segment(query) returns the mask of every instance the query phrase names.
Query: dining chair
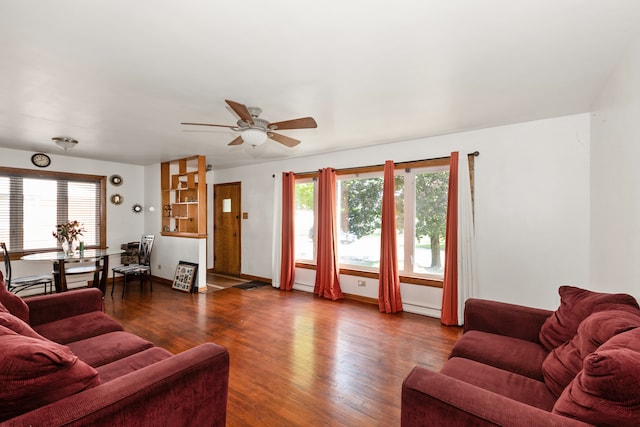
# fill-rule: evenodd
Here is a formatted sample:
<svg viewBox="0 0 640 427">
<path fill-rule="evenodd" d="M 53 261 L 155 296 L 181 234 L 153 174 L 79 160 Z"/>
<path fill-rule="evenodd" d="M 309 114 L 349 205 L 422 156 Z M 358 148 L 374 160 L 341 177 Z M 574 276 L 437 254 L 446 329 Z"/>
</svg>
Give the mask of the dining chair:
<svg viewBox="0 0 640 427">
<path fill-rule="evenodd" d="M 151 257 L 154 240 L 154 235 L 142 235 L 138 248 L 138 263 L 134 264 L 124 265 L 112 268 L 112 286 L 111 295 L 113 295 L 115 284 L 115 278 L 117 273 L 123 275 L 123 285 L 122 298 L 124 298 L 126 290 L 127 282 L 129 276 L 138 276 L 141 288 L 143 287 L 143 279 L 149 281 L 151 292 L 152 290 Z"/>
<path fill-rule="evenodd" d="M 8 291 L 17 294 L 22 291 L 30 288 L 44 286 L 44 293 L 47 294 L 47 285 L 49 285 L 52 293 L 53 291 L 53 279 L 52 275 L 43 274 L 20 277 L 16 278 L 12 276 L 12 271 L 9 252 L 8 251 L 5 242 L 0 242 L 0 246 L 3 253 L 5 269 L 5 279 Z"/>
</svg>

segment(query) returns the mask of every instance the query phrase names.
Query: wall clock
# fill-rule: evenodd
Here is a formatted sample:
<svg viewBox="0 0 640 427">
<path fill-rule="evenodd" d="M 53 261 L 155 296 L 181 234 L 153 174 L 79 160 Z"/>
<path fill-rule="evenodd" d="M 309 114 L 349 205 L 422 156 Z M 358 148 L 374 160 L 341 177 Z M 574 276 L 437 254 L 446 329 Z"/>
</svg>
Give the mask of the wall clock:
<svg viewBox="0 0 640 427">
<path fill-rule="evenodd" d="M 32 155 L 31 160 L 31 161 L 35 166 L 43 168 L 47 167 L 51 164 L 51 160 L 49 156 L 43 153 L 37 153 Z"/>
</svg>

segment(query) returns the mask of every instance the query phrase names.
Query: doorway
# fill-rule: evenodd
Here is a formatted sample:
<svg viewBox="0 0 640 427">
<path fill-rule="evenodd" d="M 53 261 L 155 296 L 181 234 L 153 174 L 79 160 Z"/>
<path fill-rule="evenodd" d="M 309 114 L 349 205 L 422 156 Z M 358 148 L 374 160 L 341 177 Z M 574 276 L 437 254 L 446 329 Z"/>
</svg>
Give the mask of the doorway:
<svg viewBox="0 0 640 427">
<path fill-rule="evenodd" d="M 241 271 L 241 182 L 234 182 L 233 183 L 215 184 L 213 189 L 214 211 L 213 240 L 214 267 L 213 269 L 214 273 L 240 277 Z"/>
</svg>

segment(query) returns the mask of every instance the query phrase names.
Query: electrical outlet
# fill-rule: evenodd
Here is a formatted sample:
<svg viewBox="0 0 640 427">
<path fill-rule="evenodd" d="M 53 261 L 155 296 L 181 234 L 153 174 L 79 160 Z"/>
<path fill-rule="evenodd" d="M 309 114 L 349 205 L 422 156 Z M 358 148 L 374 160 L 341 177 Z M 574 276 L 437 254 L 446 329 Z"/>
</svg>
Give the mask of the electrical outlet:
<svg viewBox="0 0 640 427">
<path fill-rule="evenodd" d="M 357 285 L 360 287 L 364 287 L 366 286 L 366 282 L 363 280 L 358 280 Z"/>
<path fill-rule="evenodd" d="M 158 264 L 157 267 L 158 270 L 161 270 L 161 264 Z"/>
</svg>

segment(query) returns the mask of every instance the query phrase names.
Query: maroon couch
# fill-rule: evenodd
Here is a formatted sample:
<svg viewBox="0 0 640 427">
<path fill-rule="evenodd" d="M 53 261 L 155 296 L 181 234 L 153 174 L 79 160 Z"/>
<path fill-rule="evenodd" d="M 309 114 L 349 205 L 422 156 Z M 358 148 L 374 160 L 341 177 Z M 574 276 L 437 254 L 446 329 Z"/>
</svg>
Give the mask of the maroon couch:
<svg viewBox="0 0 640 427">
<path fill-rule="evenodd" d="M 194 425 L 201 426 L 225 426 L 229 370 L 229 356 L 225 348 L 210 342 L 175 355 L 135 335 L 125 332 L 120 324 L 103 313 L 103 295 L 98 289 L 92 288 L 22 299 L 6 291 L 0 271 L 0 425 L 5 426 L 79 426 L 83 425 L 100 426 Z"/>
<path fill-rule="evenodd" d="M 465 304 L 464 333 L 453 348 L 449 360 L 439 373 L 416 366 L 402 384 L 401 426 L 480 426 L 491 425 L 514 426 L 640 426 L 640 311 L 635 299 L 629 295 L 597 293 L 564 285 L 560 289 L 561 305 L 555 312 L 486 300 L 470 299 Z"/>
</svg>

